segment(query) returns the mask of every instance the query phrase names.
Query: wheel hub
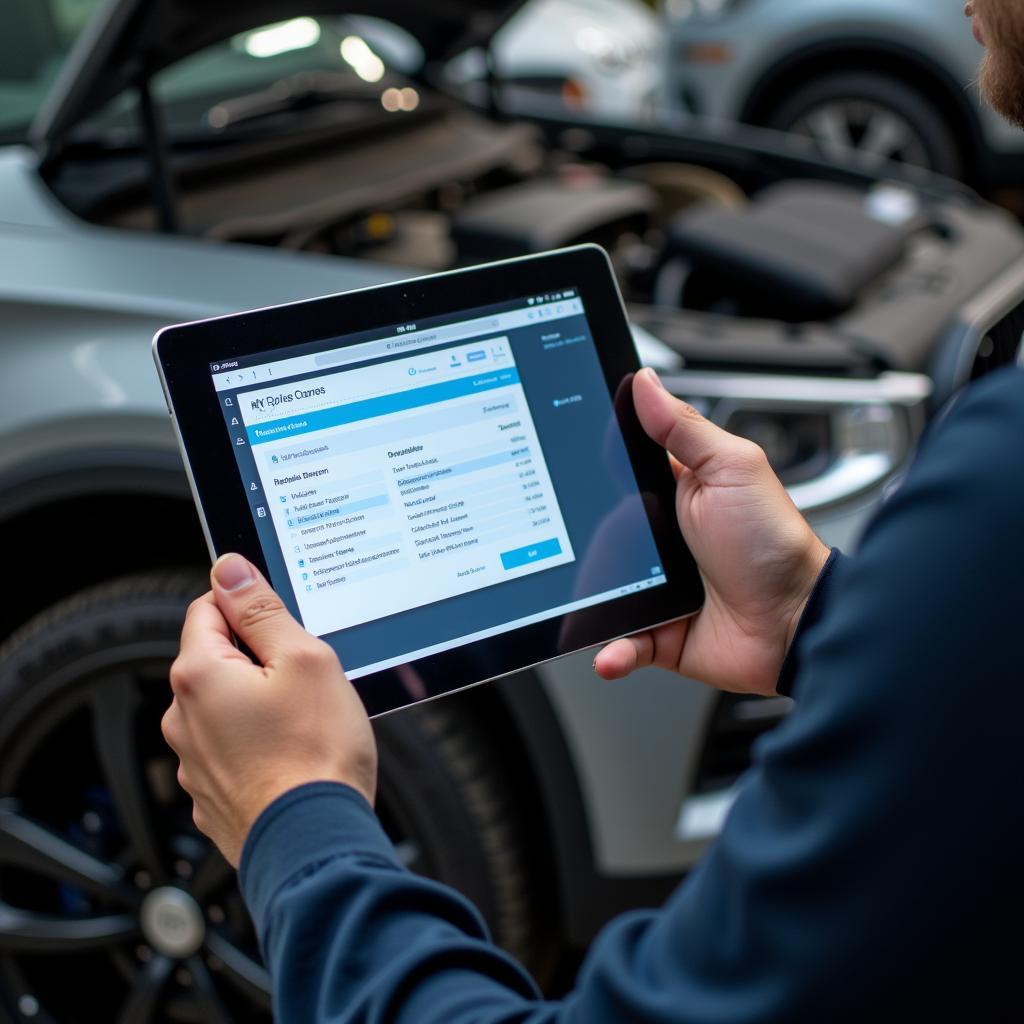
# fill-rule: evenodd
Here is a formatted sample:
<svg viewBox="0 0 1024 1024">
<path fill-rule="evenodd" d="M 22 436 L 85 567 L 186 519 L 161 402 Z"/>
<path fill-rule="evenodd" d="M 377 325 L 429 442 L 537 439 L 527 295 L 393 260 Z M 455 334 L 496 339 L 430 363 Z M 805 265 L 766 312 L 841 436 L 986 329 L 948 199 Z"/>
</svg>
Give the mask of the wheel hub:
<svg viewBox="0 0 1024 1024">
<path fill-rule="evenodd" d="M 188 893 L 176 887 L 169 886 L 157 889 L 147 895 L 142 905 L 140 916 L 141 928 L 146 939 L 158 953 L 179 959 L 191 956 L 199 950 L 204 940 L 206 928 L 203 914 L 198 904 Z"/>
<path fill-rule="evenodd" d="M 849 99 L 826 103 L 802 115 L 792 128 L 796 133 L 812 138 L 827 156 L 842 161 L 852 150 L 878 162 L 898 160 L 921 166 L 929 166 L 929 156 L 924 142 L 914 126 L 898 113 L 882 105 L 866 100 Z"/>
</svg>

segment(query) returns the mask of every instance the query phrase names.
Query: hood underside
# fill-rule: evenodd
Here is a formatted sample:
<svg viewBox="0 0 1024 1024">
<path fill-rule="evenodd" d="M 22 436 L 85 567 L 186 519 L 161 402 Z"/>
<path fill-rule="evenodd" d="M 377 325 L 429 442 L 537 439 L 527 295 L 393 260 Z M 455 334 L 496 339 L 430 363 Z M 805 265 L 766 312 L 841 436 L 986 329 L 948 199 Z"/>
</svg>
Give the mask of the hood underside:
<svg viewBox="0 0 1024 1024">
<path fill-rule="evenodd" d="M 102 4 L 70 54 L 62 72 L 33 124 L 31 136 L 35 144 L 48 148 L 63 139 L 73 127 L 125 89 L 138 84 L 169 65 L 205 47 L 252 28 L 302 15 L 362 14 L 390 21 L 411 33 L 422 46 L 428 62 L 443 60 L 472 46 L 486 43 L 526 0 L 213 0 L 109 0 Z"/>
</svg>

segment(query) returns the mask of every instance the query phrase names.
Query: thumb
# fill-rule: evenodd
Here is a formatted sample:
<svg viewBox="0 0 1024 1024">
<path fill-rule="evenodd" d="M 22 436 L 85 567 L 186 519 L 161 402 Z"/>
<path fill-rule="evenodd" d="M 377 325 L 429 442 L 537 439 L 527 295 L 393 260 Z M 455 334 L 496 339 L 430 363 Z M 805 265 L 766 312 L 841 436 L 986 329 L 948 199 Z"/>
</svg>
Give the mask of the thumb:
<svg viewBox="0 0 1024 1024">
<path fill-rule="evenodd" d="M 634 376 L 633 395 L 638 417 L 647 434 L 700 479 L 716 458 L 736 451 L 745 442 L 711 422 L 691 406 L 672 395 L 665 387 L 654 370 L 646 368 Z"/>
<path fill-rule="evenodd" d="M 219 609 L 235 634 L 253 653 L 264 666 L 275 658 L 309 640 L 309 635 L 290 613 L 262 575 L 248 560 L 237 554 L 224 554 L 214 565 L 211 574 L 214 595 Z"/>
</svg>

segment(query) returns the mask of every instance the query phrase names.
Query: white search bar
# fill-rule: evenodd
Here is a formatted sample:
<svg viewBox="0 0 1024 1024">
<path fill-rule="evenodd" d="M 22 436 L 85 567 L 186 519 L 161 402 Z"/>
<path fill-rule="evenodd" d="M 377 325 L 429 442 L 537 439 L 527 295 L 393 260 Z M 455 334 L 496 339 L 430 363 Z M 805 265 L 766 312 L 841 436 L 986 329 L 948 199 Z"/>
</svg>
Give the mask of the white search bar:
<svg viewBox="0 0 1024 1024">
<path fill-rule="evenodd" d="M 346 350 L 336 350 L 318 355 L 313 358 L 318 367 L 330 367 L 364 361 L 380 354 L 401 353 L 446 342 L 466 339 L 498 329 L 502 320 L 495 316 L 468 321 L 354 346 Z"/>
</svg>

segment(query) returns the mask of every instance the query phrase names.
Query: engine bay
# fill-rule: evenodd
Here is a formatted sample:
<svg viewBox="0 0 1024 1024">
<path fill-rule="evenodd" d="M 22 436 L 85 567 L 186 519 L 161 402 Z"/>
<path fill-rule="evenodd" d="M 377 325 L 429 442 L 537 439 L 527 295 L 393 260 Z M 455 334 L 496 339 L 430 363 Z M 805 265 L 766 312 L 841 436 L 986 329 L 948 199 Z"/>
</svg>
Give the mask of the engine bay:
<svg viewBox="0 0 1024 1024">
<path fill-rule="evenodd" d="M 1008 214 L 961 194 L 933 195 L 898 182 L 865 188 L 823 180 L 741 181 L 717 168 L 656 153 L 618 153 L 609 161 L 583 130 L 564 130 L 552 141 L 539 124 L 493 119 L 444 97 L 432 96 L 407 118 L 356 123 L 328 106 L 302 122 L 302 132 L 248 134 L 228 145 L 176 146 L 172 160 L 181 233 L 220 242 L 240 242 L 353 257 L 421 270 L 438 270 L 591 241 L 608 249 L 633 316 L 696 366 L 748 365 L 844 374 L 926 369 L 939 336 L 957 308 L 1022 255 L 1019 230 Z M 108 226 L 144 232 L 159 228 L 146 164 L 137 148 L 69 153 L 51 177 L 51 187 L 80 217 Z"/>
<path fill-rule="evenodd" d="M 721 422 L 763 444 L 786 483 L 797 487 L 821 474 L 824 458 L 863 430 L 838 424 L 828 403 L 780 401 L 772 388 L 766 398 L 727 408 L 715 375 L 761 375 L 775 380 L 876 381 L 888 372 L 930 376 L 935 407 L 968 380 L 1017 358 L 1024 320 L 1013 299 L 1024 294 L 1024 241 L 1012 217 L 961 190 L 919 186 L 898 178 L 857 182 L 811 165 L 805 178 L 742 153 L 731 166 L 721 152 L 660 133 L 599 133 L 573 125 L 498 118 L 442 95 L 430 94 L 402 117 L 352 116 L 351 105 L 317 104 L 298 118 L 274 111 L 269 119 L 241 117 L 240 132 L 220 141 L 201 139 L 172 147 L 169 165 L 177 232 L 214 243 L 240 243 L 355 258 L 415 271 L 435 271 L 592 241 L 608 250 L 634 325 L 656 342 L 661 369 L 688 373 L 690 399 L 721 411 Z M 120 143 L 71 148 L 47 179 L 63 203 L 90 222 L 128 231 L 167 231 L 143 146 Z"/>
</svg>

